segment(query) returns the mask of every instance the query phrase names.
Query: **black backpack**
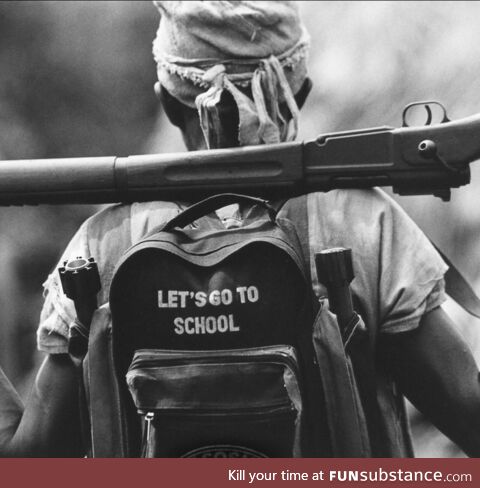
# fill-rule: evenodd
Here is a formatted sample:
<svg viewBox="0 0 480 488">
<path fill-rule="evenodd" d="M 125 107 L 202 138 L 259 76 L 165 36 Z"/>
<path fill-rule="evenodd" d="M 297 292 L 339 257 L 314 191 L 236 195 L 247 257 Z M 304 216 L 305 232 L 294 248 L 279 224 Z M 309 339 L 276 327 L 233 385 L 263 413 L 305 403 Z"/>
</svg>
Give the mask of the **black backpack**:
<svg viewBox="0 0 480 488">
<path fill-rule="evenodd" d="M 357 457 L 370 455 L 366 423 L 350 363 L 345 353 L 340 332 L 332 315 L 322 309 L 312 291 L 308 262 L 294 224 L 289 219 L 276 217 L 276 210 L 263 200 L 234 194 L 223 194 L 205 200 L 189 208 L 162 227 L 150 233 L 127 251 L 117 266 L 110 289 L 111 321 L 107 308 L 99 309 L 93 321 L 85 370 L 94 456 L 161 457 Z M 248 204 L 255 210 L 242 227 L 230 229 L 184 228 L 205 215 L 230 203 Z M 288 201 L 293 215 L 303 213 L 303 199 Z"/>
</svg>

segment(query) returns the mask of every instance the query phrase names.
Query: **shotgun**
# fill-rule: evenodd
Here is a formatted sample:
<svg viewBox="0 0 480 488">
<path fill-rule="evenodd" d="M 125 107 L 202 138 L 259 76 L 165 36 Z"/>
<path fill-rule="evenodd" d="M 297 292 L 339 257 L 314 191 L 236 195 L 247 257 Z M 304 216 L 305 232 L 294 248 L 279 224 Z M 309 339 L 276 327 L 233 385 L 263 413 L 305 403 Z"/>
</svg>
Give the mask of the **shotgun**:
<svg viewBox="0 0 480 488">
<path fill-rule="evenodd" d="M 313 140 L 258 146 L 166 154 L 107 157 L 0 161 L 0 205 L 88 203 L 107 203 L 164 200 L 178 200 L 193 201 L 222 192 L 237 192 L 265 198 L 291 197 L 309 192 L 328 191 L 337 188 L 369 188 L 374 186 L 391 187 L 395 193 L 402 195 L 433 194 L 448 202 L 451 188 L 457 188 L 470 182 L 469 164 L 480 157 L 480 114 L 453 121 L 449 120 L 442 105 L 437 102 L 416 102 L 404 108 L 402 128 L 382 127 L 324 134 Z M 408 111 L 417 105 L 424 106 L 428 114 L 427 123 L 419 127 L 410 127 L 406 121 Z M 444 117 L 439 123 L 431 124 L 432 105 L 441 106 Z"/>
</svg>

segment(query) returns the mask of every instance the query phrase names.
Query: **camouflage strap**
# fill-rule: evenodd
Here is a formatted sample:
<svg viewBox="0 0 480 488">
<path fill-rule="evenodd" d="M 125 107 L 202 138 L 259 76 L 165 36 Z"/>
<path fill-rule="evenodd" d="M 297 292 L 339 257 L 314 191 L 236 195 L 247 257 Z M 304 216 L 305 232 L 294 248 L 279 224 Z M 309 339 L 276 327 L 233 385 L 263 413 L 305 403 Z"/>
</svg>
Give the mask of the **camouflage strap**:
<svg viewBox="0 0 480 488">
<path fill-rule="evenodd" d="M 467 280 L 444 253 L 443 253 L 433 241 L 431 241 L 433 245 L 442 258 L 449 267 L 445 275 L 445 290 L 448 295 L 469 314 L 480 319 L 480 299 Z"/>
</svg>

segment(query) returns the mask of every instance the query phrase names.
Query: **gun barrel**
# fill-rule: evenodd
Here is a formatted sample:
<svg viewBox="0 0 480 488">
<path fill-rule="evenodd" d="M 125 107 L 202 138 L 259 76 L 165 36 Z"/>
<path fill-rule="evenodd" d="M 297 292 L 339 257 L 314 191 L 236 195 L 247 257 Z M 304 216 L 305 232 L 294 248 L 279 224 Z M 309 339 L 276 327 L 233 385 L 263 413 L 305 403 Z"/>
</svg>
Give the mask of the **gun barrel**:
<svg viewBox="0 0 480 488">
<path fill-rule="evenodd" d="M 235 149 L 121 157 L 74 158 L 0 161 L 0 205 L 91 203 L 108 203 L 175 199 L 192 200 L 224 191 L 241 191 L 254 195 L 273 196 L 290 195 L 300 190 L 303 177 L 302 156 L 302 143 L 288 143 L 269 146 L 248 147 Z"/>
<path fill-rule="evenodd" d="M 284 143 L 273 145 L 141 156 L 0 161 L 0 205 L 86 203 L 107 203 L 164 200 L 180 200 L 193 201 L 222 192 L 238 192 L 265 198 L 291 197 L 305 192 L 330 190 L 336 188 L 368 188 L 374 186 L 392 186 L 394 192 L 404 195 L 434 194 L 448 200 L 451 189 L 470 182 L 469 163 L 480 156 L 480 114 L 468 118 L 420 128 L 399 128 L 383 127 L 322 135 L 314 141 Z"/>
<path fill-rule="evenodd" d="M 62 203 L 101 203 L 101 194 L 108 198 L 106 194 L 113 196 L 115 188 L 115 179 L 114 175 L 115 157 L 101 157 L 97 158 L 77 158 L 0 161 L 0 205 L 17 204 Z"/>
</svg>

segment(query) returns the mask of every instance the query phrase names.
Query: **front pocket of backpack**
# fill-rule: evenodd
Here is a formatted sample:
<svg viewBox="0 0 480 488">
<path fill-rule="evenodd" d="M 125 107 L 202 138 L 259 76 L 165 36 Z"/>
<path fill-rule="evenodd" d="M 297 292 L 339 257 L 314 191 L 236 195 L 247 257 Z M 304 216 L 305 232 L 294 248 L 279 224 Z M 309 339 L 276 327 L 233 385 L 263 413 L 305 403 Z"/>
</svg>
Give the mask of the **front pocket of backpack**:
<svg viewBox="0 0 480 488">
<path fill-rule="evenodd" d="M 212 351 L 171 351 L 155 349 L 137 351 L 127 374 L 127 383 L 136 407 L 143 420 L 144 425 L 143 456 L 148 457 L 248 457 L 256 456 L 279 457 L 293 457 L 298 455 L 299 435 L 302 409 L 297 358 L 294 349 L 289 346 L 271 346 L 258 348 Z"/>
</svg>

